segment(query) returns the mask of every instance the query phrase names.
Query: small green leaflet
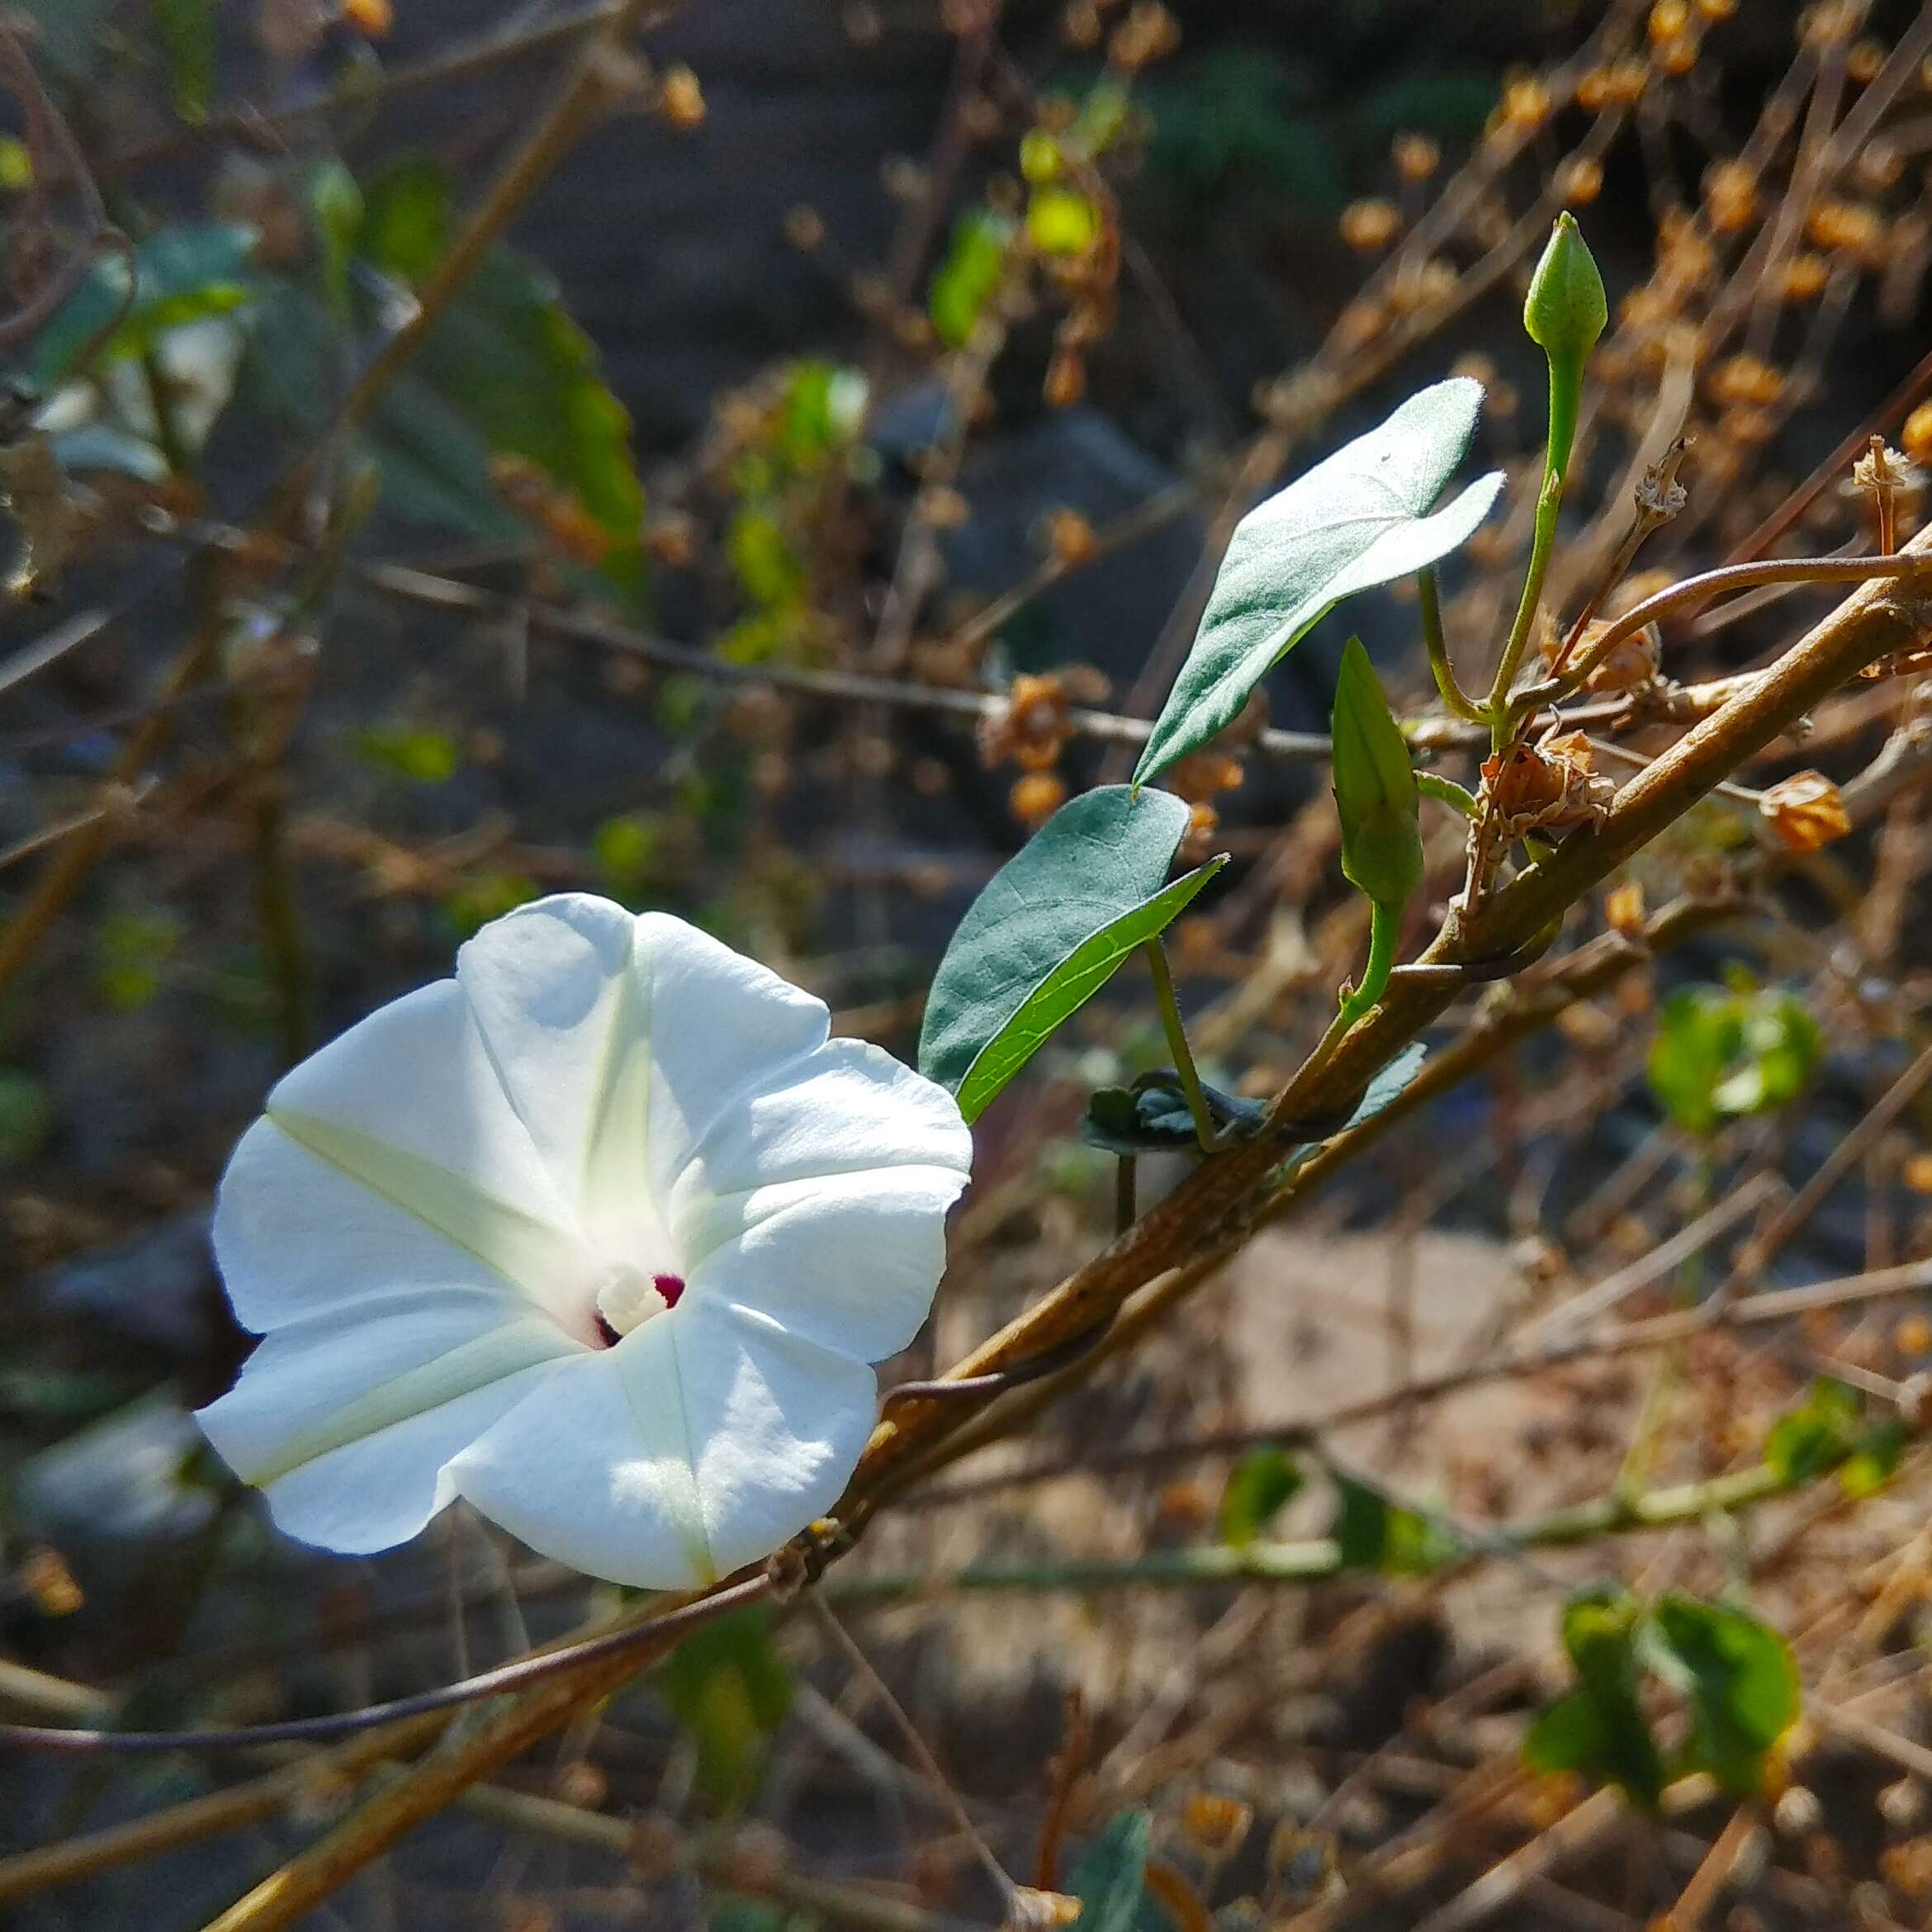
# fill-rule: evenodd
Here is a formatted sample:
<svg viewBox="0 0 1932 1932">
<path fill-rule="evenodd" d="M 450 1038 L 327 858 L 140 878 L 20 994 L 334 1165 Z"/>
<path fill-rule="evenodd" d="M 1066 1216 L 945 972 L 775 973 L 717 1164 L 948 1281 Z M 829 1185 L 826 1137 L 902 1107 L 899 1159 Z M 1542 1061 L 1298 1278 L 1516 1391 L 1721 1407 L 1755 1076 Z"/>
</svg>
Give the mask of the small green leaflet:
<svg viewBox="0 0 1932 1932">
<path fill-rule="evenodd" d="M 1646 1069 L 1654 1098 L 1679 1125 L 1695 1133 L 1711 1134 L 1729 1120 L 1771 1110 L 1795 1099 L 1808 1082 L 1822 1052 L 1822 1037 L 1816 1021 L 1795 994 L 1776 989 L 1750 990 L 1712 985 L 1679 987 L 1664 1004 Z"/>
<path fill-rule="evenodd" d="M 658 1679 L 667 1703 L 696 1742 L 698 1785 L 715 1809 L 736 1810 L 754 1797 L 769 1737 L 790 1709 L 794 1688 L 792 1674 L 774 1641 L 774 1618 L 767 1607 L 755 1606 L 728 1614 L 694 1631 L 675 1649 Z"/>
<path fill-rule="evenodd" d="M 1628 1592 L 1612 1587 L 1583 1590 L 1571 1598 L 1562 1615 L 1562 1635 L 1577 1680 L 1576 1687 L 1544 1709 L 1532 1726 L 1523 1745 L 1524 1759 L 1533 1769 L 1580 1773 L 1614 1786 L 1641 1808 L 1654 1807 L 1666 1783 L 1666 1769 L 1641 1704 L 1638 1648 L 1642 1608 Z"/>
<path fill-rule="evenodd" d="M 1250 1450 L 1234 1466 L 1222 1494 L 1218 1522 L 1223 1541 L 1236 1549 L 1244 1548 L 1257 1537 L 1301 1488 L 1304 1478 L 1297 1464 L 1279 1445 L 1269 1444 Z"/>
<path fill-rule="evenodd" d="M 1769 1756 L 1800 1715 L 1802 1701 L 1798 1674 L 1788 1646 L 1779 1634 L 1744 1611 L 1674 1593 L 1658 1601 L 1651 1627 L 1660 1674 L 1678 1681 L 1688 1709 L 1692 1726 L 1674 1769 L 1707 1772 L 1733 1795 L 1749 1796 L 1761 1789 Z"/>
<path fill-rule="evenodd" d="M 1136 947 L 1165 930 L 1226 861 L 1224 855 L 1170 883 L 1163 883 L 1188 822 L 1188 807 L 1172 794 L 1113 785 L 1070 800 L 996 876 L 961 921 L 932 983 L 919 1051 L 920 1071 L 954 1091 L 966 1120 L 973 1120 L 1060 1025 L 1097 992 Z"/>
<path fill-rule="evenodd" d="M 217 52 L 215 0 L 152 0 L 153 19 L 171 75 L 176 110 L 185 121 L 198 125 L 206 119 L 214 93 Z"/>
<path fill-rule="evenodd" d="M 255 232 L 244 225 L 217 224 L 166 228 L 139 244 L 134 253 L 134 295 L 128 300 L 128 263 L 118 253 L 104 255 L 41 333 L 35 345 L 31 368 L 37 386 L 48 391 L 80 372 L 69 366 L 105 325 L 120 318 L 97 354 L 105 362 L 137 353 L 171 328 L 239 309 L 255 299 L 256 290 L 251 261 Z"/>
<path fill-rule="evenodd" d="M 1865 1402 L 1862 1394 L 1840 1381 L 1821 1378 L 1814 1382 L 1806 1399 L 1776 1422 L 1766 1439 L 1764 1461 L 1784 1483 L 1795 1486 L 1836 1470 L 1844 1491 L 1854 1497 L 1868 1495 L 1883 1487 L 1896 1467 L 1908 1436 L 1903 1420 L 1894 1413 L 1873 1423 L 1864 1420 Z"/>
<path fill-rule="evenodd" d="M 1350 443 L 1252 510 L 1234 532 L 1191 650 L 1139 762 L 1134 783 L 1142 785 L 1231 723 L 1265 674 L 1332 606 L 1343 598 L 1418 571 L 1463 544 L 1489 513 L 1504 481 L 1499 471 L 1476 481 L 1438 512 L 1430 509 L 1470 445 L 1484 391 L 1470 378 L 1451 378 L 1418 392 L 1377 429 Z"/>
<path fill-rule="evenodd" d="M 1693 1773 L 1706 1773 L 1735 1796 L 1760 1792 L 1774 1754 L 1802 1713 L 1801 1682 L 1788 1643 L 1776 1631 L 1742 1609 L 1672 1591 L 1647 1606 L 1625 1589 L 1603 1585 L 1578 1593 L 1564 1610 L 1563 1636 L 1576 1677 L 1575 1687 L 1542 1711 L 1525 1740 L 1524 1758 L 1536 1769 L 1576 1771 L 1614 1786 L 1641 1808 L 1654 1808 L 1667 1783 Z M 1662 1682 L 1682 1699 L 1688 1733 L 1668 1757 L 1660 1746 L 1644 1707 L 1642 1681 L 1646 1675 Z"/>
<path fill-rule="evenodd" d="M 1082 1913 L 1076 1924 L 1082 1932 L 1169 1932 L 1168 1922 L 1147 1892 L 1144 1874 L 1149 1849 L 1151 1818 L 1146 1811 L 1129 1811 L 1115 1816 L 1091 1843 L 1067 1880 L 1067 1892 L 1081 1901 Z"/>
<path fill-rule="evenodd" d="M 1338 1501 L 1332 1531 L 1345 1569 L 1376 1570 L 1388 1575 L 1420 1575 L 1454 1560 L 1464 1552 L 1457 1538 L 1445 1525 L 1397 1503 L 1380 1489 L 1339 1470 L 1333 1472 Z"/>
<path fill-rule="evenodd" d="M 963 347 L 1004 273 L 1006 253 L 1012 242 L 1015 225 L 1011 218 L 981 207 L 962 215 L 954 227 L 947 256 L 935 272 L 929 291 L 928 313 L 935 330 L 949 348 Z"/>
<path fill-rule="evenodd" d="M 1102 1087 L 1093 1091 L 1077 1130 L 1087 1144 L 1118 1155 L 1134 1156 L 1143 1153 L 1180 1151 L 1199 1146 L 1193 1118 L 1177 1074 L 1163 1069 L 1140 1077 L 1131 1087 Z M 1265 1122 L 1267 1109 L 1264 1104 L 1223 1092 L 1203 1082 L 1202 1089 L 1214 1128 L 1229 1139 L 1250 1138 Z"/>
</svg>

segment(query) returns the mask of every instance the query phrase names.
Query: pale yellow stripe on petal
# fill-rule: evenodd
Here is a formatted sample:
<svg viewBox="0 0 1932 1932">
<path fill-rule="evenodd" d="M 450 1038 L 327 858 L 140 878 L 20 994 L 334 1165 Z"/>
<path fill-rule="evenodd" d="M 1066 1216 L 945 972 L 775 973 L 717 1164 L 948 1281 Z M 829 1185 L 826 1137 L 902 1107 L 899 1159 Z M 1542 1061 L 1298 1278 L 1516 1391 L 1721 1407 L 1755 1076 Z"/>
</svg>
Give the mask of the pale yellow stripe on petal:
<svg viewBox="0 0 1932 1932">
<path fill-rule="evenodd" d="M 469 1252 L 535 1300 L 547 1304 L 550 1290 L 575 1257 L 578 1240 L 570 1234 L 489 1193 L 461 1174 L 359 1131 L 305 1112 L 271 1105 L 268 1118 L 291 1139 Z"/>
<path fill-rule="evenodd" d="M 582 1353 L 550 1324 L 533 1320 L 513 1323 L 486 1333 L 384 1382 L 333 1412 L 326 1422 L 291 1439 L 269 1465 L 236 1471 L 247 1482 L 263 1489 L 319 1457 L 540 1364 Z"/>
</svg>

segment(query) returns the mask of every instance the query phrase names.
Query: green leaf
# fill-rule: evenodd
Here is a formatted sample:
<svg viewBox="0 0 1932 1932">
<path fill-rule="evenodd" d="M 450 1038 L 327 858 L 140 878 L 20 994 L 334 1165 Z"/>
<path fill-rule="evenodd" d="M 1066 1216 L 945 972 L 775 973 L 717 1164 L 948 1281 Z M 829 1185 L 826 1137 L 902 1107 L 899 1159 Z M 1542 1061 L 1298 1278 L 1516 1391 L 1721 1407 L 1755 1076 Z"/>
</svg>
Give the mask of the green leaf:
<svg viewBox="0 0 1932 1932">
<path fill-rule="evenodd" d="M 1151 1830 L 1151 1816 L 1144 1811 L 1129 1811 L 1113 1817 L 1087 1849 L 1067 1880 L 1067 1892 L 1082 1902 L 1077 1932 L 1150 1932 L 1155 1926 L 1166 1932 L 1166 1922 L 1147 1892 L 1144 1879 Z"/>
<path fill-rule="evenodd" d="M 859 369 L 807 358 L 794 365 L 788 384 L 777 442 L 780 452 L 796 467 L 817 470 L 832 452 L 851 444 L 863 422 L 868 392 L 866 377 Z"/>
<path fill-rule="evenodd" d="M 1867 1424 L 1863 1395 L 1842 1382 L 1821 1377 L 1814 1382 L 1804 1401 L 1783 1416 L 1770 1431 L 1764 1446 L 1764 1461 L 1783 1482 L 1795 1486 L 1836 1470 L 1846 1494 L 1858 1498 L 1877 1492 L 1896 1470 L 1908 1433 L 1896 1413 Z"/>
<path fill-rule="evenodd" d="M 1103 1087 L 1092 1093 L 1079 1127 L 1080 1137 L 1089 1145 L 1120 1155 L 1199 1148 L 1196 1131 L 1183 1087 L 1171 1068 L 1141 1076 L 1131 1087 Z M 1227 1139 L 1251 1137 L 1263 1125 L 1267 1112 L 1265 1104 L 1226 1094 L 1202 1083 L 1212 1126 Z"/>
<path fill-rule="evenodd" d="M 1332 780 L 1341 826 L 1343 876 L 1373 901 L 1393 907 L 1404 904 L 1423 882 L 1424 859 L 1418 826 L 1419 795 L 1406 742 L 1394 719 L 1379 679 L 1358 637 L 1350 637 L 1341 660 L 1332 721 Z"/>
<path fill-rule="evenodd" d="M 793 1693 L 793 1679 L 774 1640 L 774 1619 L 768 1607 L 753 1605 L 700 1627 L 679 1643 L 661 1672 L 660 1682 L 668 1704 L 697 1744 L 698 1787 L 717 1810 L 739 1809 L 754 1796 L 770 1736 L 788 1712 Z"/>
<path fill-rule="evenodd" d="M 1099 990 L 1137 947 L 1166 929 L 1226 860 L 1219 856 L 1169 884 L 1163 884 L 1188 821 L 1187 806 L 1170 793 L 1113 785 L 1087 793 L 1064 805 L 990 883 L 964 917 L 932 981 L 919 1053 L 920 1070 L 954 1091 L 968 1120 L 975 1119 L 1057 1028 Z"/>
<path fill-rule="evenodd" d="M 1664 1762 L 1641 1704 L 1637 1647 L 1642 1608 L 1627 1591 L 1598 1588 L 1578 1593 L 1565 1607 L 1561 1630 L 1577 1679 L 1577 1687 L 1541 1712 L 1524 1741 L 1524 1760 L 1537 1770 L 1574 1772 L 1615 1786 L 1646 1810 L 1655 1807 L 1666 1781 Z"/>
<path fill-rule="evenodd" d="M 0 1172 L 28 1163 L 37 1155 L 52 1129 L 52 1110 L 44 1087 L 25 1070 L 0 1065 Z"/>
<path fill-rule="evenodd" d="M 319 162 L 309 174 L 306 183 L 307 200 L 321 249 L 324 282 L 330 301 L 338 310 L 346 313 L 350 291 L 353 256 L 367 213 L 360 187 L 350 169 L 333 158 Z"/>
<path fill-rule="evenodd" d="M 1822 1049 L 1818 1025 L 1799 998 L 1788 992 L 1766 992 L 1752 998 L 1743 1016 L 1743 1051 L 1745 1064 L 1720 1085 L 1712 1097 L 1720 1111 L 1733 1116 L 1754 1114 L 1786 1105 L 1805 1090 Z"/>
<path fill-rule="evenodd" d="M 388 391 L 372 424 L 372 440 L 390 495 L 404 509 L 481 537 L 496 538 L 519 528 L 501 507 L 490 480 L 490 456 L 521 456 L 571 494 L 613 542 L 602 574 L 627 585 L 641 576 L 642 495 L 635 469 L 629 417 L 600 376 L 595 349 L 566 312 L 553 278 L 522 254 L 500 244 L 489 253 L 431 330 L 410 367 Z M 416 286 L 435 268 L 452 233 L 453 198 L 447 178 L 433 163 L 416 159 L 400 163 L 367 183 L 356 252 L 383 273 Z"/>
<path fill-rule="evenodd" d="M 1464 543 L 1486 516 L 1503 485 L 1501 471 L 1484 476 L 1432 514 L 1431 507 L 1470 445 L 1484 392 L 1471 378 L 1452 378 L 1418 392 L 1376 429 L 1346 446 L 1248 514 L 1234 531 L 1191 650 L 1137 765 L 1134 782 L 1142 784 L 1231 723 L 1267 672 L 1333 604 L 1346 597 L 1416 572 Z"/>
<path fill-rule="evenodd" d="M 1800 1000 L 1788 992 L 1705 986 L 1679 988 L 1665 1001 L 1647 1065 L 1653 1096 L 1674 1120 L 1693 1133 L 1711 1134 L 1727 1120 L 1769 1110 L 1797 1098 L 1808 1082 L 1823 1048 L 1818 1025 Z"/>
<path fill-rule="evenodd" d="M 426 280 L 447 246 L 455 217 L 453 189 L 448 176 L 433 159 L 417 154 L 392 163 L 369 184 L 357 240 L 358 251 L 372 267 L 416 288 Z"/>
<path fill-rule="evenodd" d="M 1444 1525 L 1396 1503 L 1383 1491 L 1353 1476 L 1335 1470 L 1333 1477 L 1339 1502 L 1332 1532 L 1345 1569 L 1376 1570 L 1388 1575 L 1418 1575 L 1441 1566 L 1462 1554 L 1461 1542 Z"/>
<path fill-rule="evenodd" d="M 1885 1487 L 1897 1469 L 1911 1433 L 1901 1416 L 1892 1414 L 1869 1428 L 1839 1470 L 1840 1484 L 1847 1495 L 1857 1500 L 1875 1494 Z"/>
<path fill-rule="evenodd" d="M 1692 1729 L 1679 1758 L 1681 1771 L 1706 1771 L 1735 1795 L 1751 1795 L 1762 1788 L 1768 1760 L 1802 1712 L 1801 1681 L 1788 1646 L 1778 1633 L 1743 1611 L 1673 1593 L 1660 1600 L 1654 1612 L 1653 1638 L 1666 1674 L 1676 1679 L 1688 1702 Z"/>
<path fill-rule="evenodd" d="M 128 261 L 117 253 L 103 256 L 41 333 L 34 347 L 32 378 L 42 389 L 51 389 L 79 372 L 71 367 L 74 357 L 117 315 L 121 319 L 97 353 L 102 362 L 137 354 L 170 328 L 242 308 L 256 295 L 251 257 L 255 238 L 253 230 L 233 224 L 168 227 L 139 244 L 134 251 L 134 296 L 121 315 L 130 282 Z"/>
<path fill-rule="evenodd" d="M 1346 1125 L 1350 1129 L 1361 1125 L 1384 1111 L 1415 1078 L 1427 1058 L 1427 1044 L 1417 1040 L 1403 1048 L 1373 1078 Z"/>
<path fill-rule="evenodd" d="M 1012 219 L 983 207 L 962 215 L 955 225 L 947 256 L 934 274 L 928 293 L 928 313 L 936 332 L 949 347 L 959 348 L 969 339 L 983 307 L 999 285 L 1015 231 Z"/>
<path fill-rule="evenodd" d="M 765 608 L 796 608 L 804 599 L 807 581 L 807 567 L 778 523 L 763 511 L 745 509 L 736 513 L 725 537 L 727 555 L 741 590 L 752 603 Z"/>
<path fill-rule="evenodd" d="M 1087 252 L 1102 232 L 1101 211 L 1087 197 L 1073 190 L 1058 187 L 1041 187 L 1030 196 L 1025 216 L 1028 238 L 1041 253 L 1058 257 L 1074 257 Z"/>
<path fill-rule="evenodd" d="M 1223 1541 L 1239 1549 L 1251 1542 L 1302 1487 L 1304 1478 L 1297 1463 L 1278 1446 L 1267 1445 L 1248 1451 L 1231 1470 L 1221 1499 L 1219 1519 Z"/>
<path fill-rule="evenodd" d="M 1764 1461 L 1783 1483 L 1797 1485 L 1836 1468 L 1854 1450 L 1863 1406 L 1859 1394 L 1842 1382 L 1822 1377 L 1814 1380 L 1805 1399 L 1774 1423 L 1765 1442 Z"/>
<path fill-rule="evenodd" d="M 206 120 L 213 97 L 216 57 L 216 26 L 214 0 L 151 0 L 152 15 L 169 70 L 177 111 L 185 121 L 197 125 Z"/>
<path fill-rule="evenodd" d="M 367 762 L 419 784 L 438 784 L 447 781 L 462 768 L 462 753 L 454 741 L 443 732 L 398 726 L 375 726 L 359 732 L 354 741 L 356 751 Z"/>
</svg>

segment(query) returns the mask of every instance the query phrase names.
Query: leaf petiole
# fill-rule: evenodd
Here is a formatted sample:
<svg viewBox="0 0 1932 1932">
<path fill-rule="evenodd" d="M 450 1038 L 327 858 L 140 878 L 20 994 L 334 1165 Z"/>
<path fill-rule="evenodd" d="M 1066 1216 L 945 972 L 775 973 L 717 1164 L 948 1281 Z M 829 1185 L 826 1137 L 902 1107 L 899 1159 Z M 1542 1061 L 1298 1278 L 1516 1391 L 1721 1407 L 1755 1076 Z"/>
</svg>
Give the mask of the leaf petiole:
<svg viewBox="0 0 1932 1932">
<path fill-rule="evenodd" d="M 1344 993 L 1341 1005 L 1341 1016 L 1346 1025 L 1351 1025 L 1377 1006 L 1385 991 L 1395 962 L 1398 942 L 1401 907 L 1371 899 L 1369 953 L 1359 985 Z"/>
<path fill-rule="evenodd" d="M 1143 943 L 1153 981 L 1163 1027 L 1195 1128 L 1197 1140 L 1204 1153 L 1215 1153 L 1224 1143 L 1217 1130 L 1188 1044 L 1163 944 L 1157 936 Z"/>
</svg>

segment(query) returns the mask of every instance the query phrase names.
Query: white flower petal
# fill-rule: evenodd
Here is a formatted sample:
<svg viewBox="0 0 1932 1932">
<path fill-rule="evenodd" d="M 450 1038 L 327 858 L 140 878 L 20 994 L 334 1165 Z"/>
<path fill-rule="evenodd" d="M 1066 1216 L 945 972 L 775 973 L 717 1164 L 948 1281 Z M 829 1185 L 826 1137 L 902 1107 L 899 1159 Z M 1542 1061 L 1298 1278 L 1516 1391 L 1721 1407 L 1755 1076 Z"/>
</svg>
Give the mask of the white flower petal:
<svg viewBox="0 0 1932 1932">
<path fill-rule="evenodd" d="M 511 1109 L 457 983 L 443 980 L 379 1009 L 286 1075 L 268 1097 L 267 1117 L 290 1139 L 469 1252 L 533 1296 L 544 1296 L 561 1258 L 581 1253 L 571 1215 L 550 1180 L 528 1131 Z M 288 1204 L 253 1198 L 244 1176 L 232 1174 L 224 1189 L 224 1208 L 238 1194 L 231 1211 L 255 1217 L 259 1234 Z"/>
<path fill-rule="evenodd" d="M 888 1167 L 828 1180 L 784 1182 L 715 1200 L 689 1217 L 686 1253 L 700 1252 L 688 1279 L 691 1300 L 715 1298 L 760 1312 L 795 1335 L 859 1361 L 878 1361 L 907 1346 L 923 1324 L 945 1264 L 945 1215 L 966 1184 L 964 1172 L 954 1167 Z"/>
<path fill-rule="evenodd" d="M 455 1494 L 443 1470 L 450 1459 L 510 1409 L 559 1361 L 586 1354 L 510 1290 L 440 1290 L 368 1302 L 278 1328 L 249 1357 L 234 1388 L 197 1417 L 217 1451 L 242 1479 L 263 1489 L 277 1523 L 287 1534 L 338 1550 L 366 1551 L 389 1547 L 415 1534 Z"/>
<path fill-rule="evenodd" d="M 637 1329 L 614 1349 L 577 1358 L 537 1383 L 525 1399 L 452 1464 L 457 1493 L 535 1550 L 599 1577 L 638 1586 L 670 1589 L 707 1584 L 773 1551 L 836 1502 L 869 1436 L 874 1417 L 877 1387 L 870 1371 L 741 1312 L 716 1304 L 687 1305 Z"/>
<path fill-rule="evenodd" d="M 619 905 L 585 893 L 556 895 L 522 907 L 484 927 L 458 952 L 457 978 L 504 1088 L 566 1201 L 580 1208 L 592 1154 L 601 1141 L 632 1158 L 628 1183 L 633 1191 L 642 1181 L 643 1118 L 649 1068 L 645 987 L 633 963 L 638 922 Z M 624 1116 L 615 1139 L 601 1134 L 611 1116 Z"/>
<path fill-rule="evenodd" d="M 238 1145 L 222 1179 L 211 1229 L 216 1259 L 237 1320 L 253 1332 L 418 1289 L 469 1288 L 507 1296 L 514 1293 L 503 1273 L 481 1257 L 474 1229 L 467 1247 L 440 1234 L 424 1219 L 290 1137 L 272 1120 L 255 1121 Z"/>
<path fill-rule="evenodd" d="M 972 1161 L 973 1139 L 952 1096 L 869 1042 L 838 1039 L 788 1068 L 775 1068 L 769 1082 L 743 1096 L 696 1145 L 663 1200 L 668 1221 L 681 1242 L 686 1225 L 711 1199 L 782 1182 L 822 1179 L 902 1166 L 944 1167 L 966 1177 Z"/>
<path fill-rule="evenodd" d="M 637 920 L 639 968 L 644 979 L 652 1074 L 649 1094 L 647 1137 L 651 1178 L 661 1200 L 713 1125 L 735 1114 L 746 1096 L 784 1079 L 827 1039 L 830 1015 L 824 1003 L 685 922 L 662 914 L 645 914 Z"/>
</svg>

